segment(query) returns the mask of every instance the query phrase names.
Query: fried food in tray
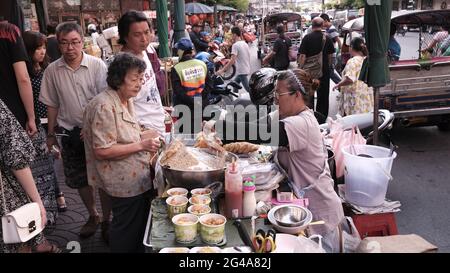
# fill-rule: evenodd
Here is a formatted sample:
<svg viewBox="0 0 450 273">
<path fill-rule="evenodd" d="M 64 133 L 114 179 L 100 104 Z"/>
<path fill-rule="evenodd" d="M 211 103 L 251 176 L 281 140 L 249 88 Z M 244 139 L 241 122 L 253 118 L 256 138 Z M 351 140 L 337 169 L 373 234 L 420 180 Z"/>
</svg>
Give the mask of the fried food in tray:
<svg viewBox="0 0 450 273">
<path fill-rule="evenodd" d="M 259 149 L 259 145 L 251 144 L 253 143 L 243 142 L 233 142 L 235 143 L 230 143 L 223 146 L 224 149 L 228 152 L 234 153 L 237 154 L 242 154 L 251 153 L 256 151 Z"/>
<path fill-rule="evenodd" d="M 222 143 L 220 139 L 214 134 L 216 133 L 210 133 L 208 134 L 204 132 L 201 132 L 197 134 L 196 138 L 196 142 L 194 146 L 194 147 L 199 148 L 208 148 L 219 152 L 220 153 L 225 153 L 225 149 L 222 147 Z"/>
</svg>

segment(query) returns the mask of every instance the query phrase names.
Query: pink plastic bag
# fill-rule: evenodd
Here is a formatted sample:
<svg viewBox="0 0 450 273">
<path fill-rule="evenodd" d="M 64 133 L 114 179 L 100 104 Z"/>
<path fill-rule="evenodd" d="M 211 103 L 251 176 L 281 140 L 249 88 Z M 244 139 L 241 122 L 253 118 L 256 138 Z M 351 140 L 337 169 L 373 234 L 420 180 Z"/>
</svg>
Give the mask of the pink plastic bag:
<svg viewBox="0 0 450 273">
<path fill-rule="evenodd" d="M 362 135 L 358 127 L 355 125 L 349 130 L 344 130 L 340 124 L 333 124 L 333 143 L 332 145 L 335 156 L 336 170 L 336 177 L 339 178 L 344 175 L 344 166 L 345 168 L 344 159 L 344 155 L 341 149 L 346 146 L 353 145 L 363 144 L 362 145 L 366 144 L 366 139 Z"/>
</svg>

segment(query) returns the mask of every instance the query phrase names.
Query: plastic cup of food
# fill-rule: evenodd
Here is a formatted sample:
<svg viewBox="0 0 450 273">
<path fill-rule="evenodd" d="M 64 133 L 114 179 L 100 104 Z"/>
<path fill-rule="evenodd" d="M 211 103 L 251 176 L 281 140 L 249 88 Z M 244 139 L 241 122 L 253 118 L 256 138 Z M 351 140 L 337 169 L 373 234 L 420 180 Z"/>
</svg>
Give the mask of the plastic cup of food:
<svg viewBox="0 0 450 273">
<path fill-rule="evenodd" d="M 176 215 L 182 213 L 186 212 L 187 205 L 188 201 L 188 198 L 184 196 L 180 195 L 174 195 L 176 196 L 171 196 L 166 199 L 166 201 L 168 208 L 168 214 L 169 218 L 171 218 Z"/>
<path fill-rule="evenodd" d="M 209 244 L 216 244 L 221 242 L 224 240 L 226 219 L 223 215 L 217 214 L 207 214 L 200 217 L 199 219 L 201 227 L 200 228 L 200 236 L 204 243 Z"/>
<path fill-rule="evenodd" d="M 211 208 L 207 205 L 197 204 L 187 207 L 189 208 L 187 209 L 189 213 L 199 216 L 199 217 L 203 215 L 207 214 L 211 212 Z"/>
<path fill-rule="evenodd" d="M 197 236 L 197 226 L 199 219 L 196 215 L 191 214 L 187 213 L 184 213 L 176 215 L 172 218 L 172 223 L 174 224 L 175 232 L 175 237 L 177 242 L 182 244 L 191 243 L 195 241 Z"/>
<path fill-rule="evenodd" d="M 203 205 L 195 204 L 197 205 L 192 205 L 188 207 L 187 211 L 190 213 L 195 215 L 199 217 L 203 215 L 208 214 L 211 212 L 211 208 L 207 205 Z M 198 230 L 200 233 L 200 224 L 198 224 Z"/>
<path fill-rule="evenodd" d="M 210 197 L 210 196 L 212 192 L 212 190 L 208 188 L 198 188 L 191 190 L 191 192 L 190 192 L 192 196 L 200 195 L 204 195 Z"/>
<path fill-rule="evenodd" d="M 187 197 L 188 191 L 188 190 L 184 188 L 176 187 L 177 188 L 172 188 L 168 190 L 167 191 L 168 196 L 173 196 L 178 195 Z"/>
<path fill-rule="evenodd" d="M 192 205 L 205 205 L 209 206 L 210 202 L 211 202 L 211 198 L 209 196 L 203 195 L 196 195 L 194 196 L 193 196 L 189 199 L 189 203 Z"/>
</svg>

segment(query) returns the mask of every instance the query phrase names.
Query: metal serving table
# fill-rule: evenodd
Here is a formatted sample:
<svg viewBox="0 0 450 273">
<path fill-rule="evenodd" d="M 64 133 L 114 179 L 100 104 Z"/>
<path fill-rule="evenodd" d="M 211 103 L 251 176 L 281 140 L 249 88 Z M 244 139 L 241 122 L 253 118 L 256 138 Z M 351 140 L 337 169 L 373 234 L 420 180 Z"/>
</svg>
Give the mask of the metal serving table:
<svg viewBox="0 0 450 273">
<path fill-rule="evenodd" d="M 184 247 L 207 246 L 202 241 L 199 235 L 197 236 L 197 240 L 190 244 L 182 244 L 176 242 L 173 224 L 167 215 L 167 207 L 165 202 L 165 198 L 155 198 L 152 202 L 149 216 L 146 227 L 143 243 L 146 248 L 146 252 L 159 252 L 162 248 L 169 247 Z M 230 247 L 245 246 L 245 244 L 241 238 L 236 226 L 234 224 L 235 220 L 227 219 L 225 226 L 225 237 L 224 241 L 216 245 L 211 246 L 226 247 Z M 248 219 L 241 219 L 241 223 L 250 236 L 251 230 L 251 220 L 247 218 Z M 255 222 L 256 229 L 262 228 L 263 229 L 268 229 L 271 227 L 264 224 L 264 219 L 257 218 Z M 212 213 L 217 213 L 219 210 L 219 203 L 213 200 L 211 204 Z"/>
</svg>

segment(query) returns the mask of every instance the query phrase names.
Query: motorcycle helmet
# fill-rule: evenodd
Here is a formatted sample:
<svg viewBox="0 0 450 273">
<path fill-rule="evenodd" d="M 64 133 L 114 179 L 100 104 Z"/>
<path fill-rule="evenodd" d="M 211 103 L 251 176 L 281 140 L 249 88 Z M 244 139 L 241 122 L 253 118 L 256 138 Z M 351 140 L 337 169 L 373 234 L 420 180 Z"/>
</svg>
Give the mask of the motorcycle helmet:
<svg viewBox="0 0 450 273">
<path fill-rule="evenodd" d="M 207 65 L 208 71 L 213 72 L 214 72 L 214 65 L 211 61 L 210 59 L 211 55 L 207 52 L 199 52 L 195 57 L 195 59 L 199 60 L 203 62 Z"/>
<path fill-rule="evenodd" d="M 250 78 L 249 82 L 250 92 L 249 92 L 252 103 L 256 105 L 273 105 L 274 96 L 275 82 L 277 78 L 277 71 L 272 68 L 261 68 L 261 69 L 253 73 Z"/>
</svg>

